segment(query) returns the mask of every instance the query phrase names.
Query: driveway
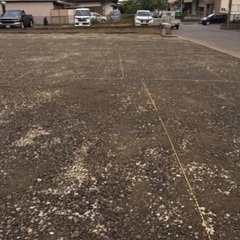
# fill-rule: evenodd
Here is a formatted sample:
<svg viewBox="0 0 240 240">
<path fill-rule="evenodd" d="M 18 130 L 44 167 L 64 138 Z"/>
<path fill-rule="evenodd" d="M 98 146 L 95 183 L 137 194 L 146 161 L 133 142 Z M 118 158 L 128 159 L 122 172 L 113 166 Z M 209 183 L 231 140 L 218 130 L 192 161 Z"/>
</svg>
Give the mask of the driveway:
<svg viewBox="0 0 240 240">
<path fill-rule="evenodd" d="M 159 35 L 113 34 L 33 34 L 0 34 L 1 73 L 0 93 L 0 239 L 81 239 L 85 240 L 148 239 L 239 239 L 240 205 L 240 193 L 239 189 L 240 173 L 239 151 L 240 147 L 240 59 L 191 42 L 176 38 L 163 38 Z"/>
<path fill-rule="evenodd" d="M 208 25 L 208 26 L 197 23 L 191 23 L 183 22 L 181 25 L 181 29 L 178 31 L 174 31 L 174 35 L 175 34 L 183 39 L 189 40 L 217 50 L 220 51 L 230 54 L 236 57 L 240 58 L 240 49 L 239 45 L 240 39 L 240 31 L 238 30 L 230 30 L 232 31 L 225 30 L 221 30 L 219 24 L 212 24 Z"/>
</svg>

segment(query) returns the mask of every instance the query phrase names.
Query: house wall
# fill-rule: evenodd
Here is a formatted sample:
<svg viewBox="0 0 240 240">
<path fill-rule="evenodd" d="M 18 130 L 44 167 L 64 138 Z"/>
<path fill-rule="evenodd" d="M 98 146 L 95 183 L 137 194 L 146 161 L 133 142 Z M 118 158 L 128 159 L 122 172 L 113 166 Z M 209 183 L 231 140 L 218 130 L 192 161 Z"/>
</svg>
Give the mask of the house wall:
<svg viewBox="0 0 240 240">
<path fill-rule="evenodd" d="M 10 3 L 12 2 L 7 2 L 6 6 L 6 10 L 13 10 L 18 9 L 23 10 L 27 13 L 25 14 L 31 14 L 33 15 L 35 24 L 43 24 L 43 21 L 44 17 L 47 17 L 49 23 L 51 23 L 50 12 L 51 9 L 53 9 L 53 3 L 47 2 L 42 3 L 32 2 L 28 3 L 20 2 L 16 2 Z"/>
<path fill-rule="evenodd" d="M 228 10 L 229 0 L 204 0 L 204 4 L 203 2 L 204 8 L 204 16 L 206 16 L 214 12 L 227 12 L 228 14 Z M 230 17 L 231 22 L 233 20 L 240 20 L 240 0 L 232 0 L 231 19 Z"/>
<path fill-rule="evenodd" d="M 222 0 L 221 3 L 221 10 L 225 9 L 225 11 L 228 11 L 228 8 L 229 0 Z"/>
<path fill-rule="evenodd" d="M 113 9 L 111 5 L 113 4 L 110 2 L 106 2 L 103 4 L 99 2 L 84 2 L 82 3 L 78 3 L 78 6 L 77 4 L 76 8 L 79 7 L 85 7 L 90 8 L 91 11 L 97 12 L 102 15 L 109 15 L 110 11 L 112 11 L 112 9 Z"/>
<path fill-rule="evenodd" d="M 54 8 L 54 4 L 51 2 L 7 2 L 6 6 L 6 10 L 10 10 L 19 9 L 24 10 L 27 14 L 31 14 L 33 15 L 35 24 L 43 24 L 43 21 L 46 16 L 47 19 L 49 24 L 72 24 L 74 23 L 74 19 L 75 9 L 58 9 Z M 97 12 L 101 14 L 106 16 L 113 10 L 112 6 L 112 2 L 103 2 L 105 3 L 97 2 L 84 2 L 86 3 L 81 3 L 74 7 L 89 7 L 91 11 Z"/>
<path fill-rule="evenodd" d="M 105 15 L 109 15 L 110 13 L 113 9 L 111 5 L 113 4 L 111 3 L 106 3 L 105 6 Z"/>
<path fill-rule="evenodd" d="M 233 0 L 232 3 L 231 16 L 231 20 L 235 21 L 235 20 L 239 22 L 240 20 L 240 0 Z"/>
<path fill-rule="evenodd" d="M 240 18 L 240 0 L 232 0 L 231 16 L 230 20 L 232 21 L 234 20 L 238 20 L 239 22 Z M 226 12 L 228 12 L 228 8 L 229 0 L 222 0 L 221 5 L 221 9 L 219 10 L 224 10 L 225 8 Z"/>
<path fill-rule="evenodd" d="M 240 14 L 240 9 L 236 7 L 236 5 L 240 5 L 240 0 L 232 0 L 232 12 L 239 12 Z M 221 4 L 221 8 L 225 8 L 227 12 L 228 10 L 228 8 L 229 0 L 222 0 Z"/>
<path fill-rule="evenodd" d="M 51 20 L 51 24 L 74 24 L 74 19 L 75 9 L 52 9 L 50 12 Z M 85 4 L 83 5 L 79 5 L 76 7 L 85 7 L 90 8 L 91 11 L 94 11 L 99 13 L 103 15 L 109 15 L 101 13 L 106 11 L 109 14 L 112 9 L 111 4 L 105 4 L 103 7 L 99 4 Z"/>
<path fill-rule="evenodd" d="M 221 2 L 223 1 L 219 0 L 214 0 L 214 7 L 213 12 L 217 13 L 222 12 L 226 12 L 224 11 L 219 10 L 221 9 Z"/>
</svg>

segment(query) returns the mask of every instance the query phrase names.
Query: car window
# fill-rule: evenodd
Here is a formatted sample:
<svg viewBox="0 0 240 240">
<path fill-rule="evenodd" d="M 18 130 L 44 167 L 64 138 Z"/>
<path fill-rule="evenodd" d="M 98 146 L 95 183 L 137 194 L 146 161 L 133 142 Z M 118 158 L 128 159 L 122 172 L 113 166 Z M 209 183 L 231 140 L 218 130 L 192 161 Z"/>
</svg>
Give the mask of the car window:
<svg viewBox="0 0 240 240">
<path fill-rule="evenodd" d="M 8 11 L 4 13 L 4 17 L 17 17 L 21 16 L 21 15 L 20 11 L 16 10 L 17 11 L 14 10 L 12 11 Z"/>
<path fill-rule="evenodd" d="M 211 14 L 206 17 L 210 18 L 215 15 L 213 14 Z"/>
<path fill-rule="evenodd" d="M 77 10 L 76 11 L 76 16 L 90 16 L 91 15 L 89 10 L 83 10 L 79 9 Z"/>
<path fill-rule="evenodd" d="M 140 16 L 150 16 L 152 14 L 149 12 L 145 12 L 141 11 L 143 12 L 137 12 L 137 15 Z"/>
</svg>

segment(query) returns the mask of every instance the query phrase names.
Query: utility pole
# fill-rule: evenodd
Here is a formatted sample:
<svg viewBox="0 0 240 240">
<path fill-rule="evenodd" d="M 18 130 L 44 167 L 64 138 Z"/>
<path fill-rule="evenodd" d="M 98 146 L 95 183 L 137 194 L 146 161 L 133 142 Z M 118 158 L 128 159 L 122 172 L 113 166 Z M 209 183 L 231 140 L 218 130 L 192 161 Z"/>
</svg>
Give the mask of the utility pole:
<svg viewBox="0 0 240 240">
<path fill-rule="evenodd" d="M 228 30 L 230 26 L 231 9 L 232 7 L 232 0 L 229 0 L 228 11 L 227 25 L 228 26 L 226 26 Z"/>
</svg>

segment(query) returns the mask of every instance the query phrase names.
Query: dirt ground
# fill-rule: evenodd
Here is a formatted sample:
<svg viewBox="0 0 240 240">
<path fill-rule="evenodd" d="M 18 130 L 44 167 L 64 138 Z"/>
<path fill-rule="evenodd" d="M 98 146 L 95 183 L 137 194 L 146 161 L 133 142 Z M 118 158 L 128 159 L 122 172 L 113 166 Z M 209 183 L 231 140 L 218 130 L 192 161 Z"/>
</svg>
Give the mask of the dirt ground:
<svg viewBox="0 0 240 240">
<path fill-rule="evenodd" d="M 225 239 L 238 240 L 240 235 L 240 193 L 239 189 L 240 175 L 240 59 L 178 38 L 164 38 L 156 34 L 40 34 L 5 34 L 0 34 L 0 66 L 1 70 L 0 89 L 0 239 L 39 239 L 58 240 L 79 239 L 83 240 L 188 239 Z"/>
</svg>

